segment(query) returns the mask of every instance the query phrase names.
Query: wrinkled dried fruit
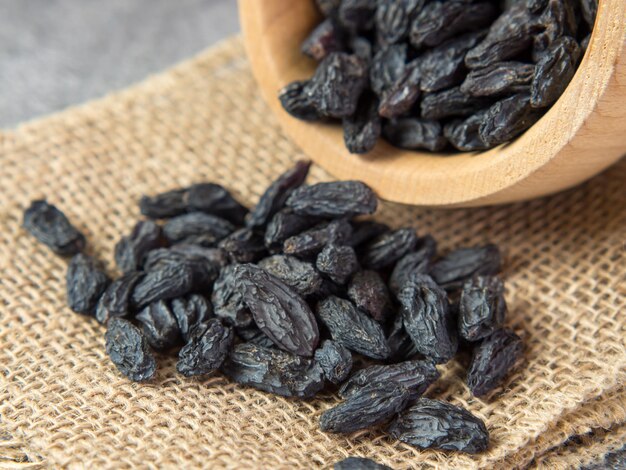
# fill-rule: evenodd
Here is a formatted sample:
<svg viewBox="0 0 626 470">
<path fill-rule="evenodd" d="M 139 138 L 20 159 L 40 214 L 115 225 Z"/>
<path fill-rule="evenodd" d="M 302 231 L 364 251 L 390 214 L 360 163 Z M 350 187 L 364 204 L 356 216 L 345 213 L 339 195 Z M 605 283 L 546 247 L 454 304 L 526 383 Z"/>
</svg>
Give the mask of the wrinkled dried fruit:
<svg viewBox="0 0 626 470">
<path fill-rule="evenodd" d="M 377 0 L 342 0 L 338 10 L 338 18 L 342 25 L 347 29 L 354 32 L 368 30 L 372 28 L 377 4 Z"/>
<path fill-rule="evenodd" d="M 510 371 L 523 356 L 523 345 L 520 337 L 510 330 L 501 329 L 486 338 L 475 347 L 468 372 L 467 381 L 469 388 L 476 397 L 485 395 L 501 384 Z"/>
<path fill-rule="evenodd" d="M 385 90 L 400 80 L 405 72 L 407 52 L 407 48 L 406 44 L 398 44 L 379 50 L 373 57 L 369 72 L 370 86 L 375 93 L 379 95 Z"/>
<path fill-rule="evenodd" d="M 289 397 L 310 398 L 323 388 L 324 383 L 323 370 L 314 361 L 276 349 L 270 349 L 247 343 L 234 346 L 221 368 L 222 372 L 231 379 L 240 384 L 250 386 L 266 392 Z"/>
<path fill-rule="evenodd" d="M 576 37 L 578 26 L 578 13 L 574 8 L 575 0 L 548 0 L 547 4 L 536 23 L 536 27 L 540 32 L 534 35 L 533 42 L 532 58 L 536 63 L 540 60 L 547 50 L 555 45 L 555 42 L 564 36 Z"/>
<path fill-rule="evenodd" d="M 171 309 L 173 314 L 176 319 L 181 335 L 185 341 L 189 341 L 191 337 L 197 329 L 202 327 L 213 315 L 211 304 L 202 296 L 197 294 L 193 294 L 186 297 L 175 298 L 171 302 Z"/>
<path fill-rule="evenodd" d="M 345 284 L 354 273 L 359 269 L 359 265 L 356 253 L 352 247 L 333 244 L 328 244 L 318 255 L 316 261 L 316 267 L 318 271 L 327 276 L 334 282 L 341 285 Z"/>
<path fill-rule="evenodd" d="M 348 244 L 349 244 L 357 249 L 361 245 L 386 232 L 391 231 L 390 227 L 386 224 L 370 220 L 364 220 L 362 221 L 356 221 L 352 222 L 353 231 Z"/>
<path fill-rule="evenodd" d="M 133 309 L 131 308 L 130 301 L 131 296 L 136 284 L 143 278 L 144 274 L 139 272 L 129 272 L 114 281 L 109 285 L 100 298 L 96 310 L 96 318 L 100 323 L 105 324 L 113 317 L 127 317 L 131 315 Z"/>
<path fill-rule="evenodd" d="M 259 261 L 258 265 L 266 271 L 279 279 L 292 288 L 299 294 L 306 297 L 319 291 L 322 284 L 322 279 L 319 273 L 317 272 L 312 264 L 287 255 L 275 255 Z"/>
<path fill-rule="evenodd" d="M 91 316 L 95 316 L 97 304 L 99 300 L 109 285 L 111 281 L 104 271 L 102 271 L 93 258 L 78 252 L 70 261 L 66 274 L 66 281 L 67 303 L 71 310 L 77 313 Z"/>
<path fill-rule="evenodd" d="M 497 102 L 486 112 L 485 118 L 479 129 L 480 137 L 487 145 L 492 146 L 506 142 L 515 137 L 533 125 L 541 116 L 541 112 L 533 108 L 530 103 L 530 96 L 526 93 L 514 95 Z"/>
<path fill-rule="evenodd" d="M 400 148 L 412 150 L 425 149 L 432 151 L 440 151 L 446 146 L 447 142 L 445 138 L 442 134 L 442 129 L 439 122 L 413 118 L 401 118 L 388 121 L 383 127 L 383 134 L 388 141 L 393 145 Z"/>
<path fill-rule="evenodd" d="M 165 300 L 186 295 L 192 290 L 194 283 L 194 272 L 192 268 L 185 264 L 169 264 L 155 270 L 147 272 L 135 286 L 131 299 L 133 305 L 139 309 L 153 302 L 160 300 Z"/>
<path fill-rule="evenodd" d="M 267 225 L 264 238 L 264 242 L 267 248 L 271 252 L 281 251 L 284 241 L 290 237 L 298 234 L 310 228 L 318 222 L 316 218 L 296 214 L 290 209 L 283 209 L 275 214 L 271 220 Z"/>
<path fill-rule="evenodd" d="M 487 111 L 481 111 L 463 120 L 456 120 L 448 122 L 444 128 L 444 135 L 453 146 L 459 150 L 464 151 L 478 151 L 490 148 L 482 139 L 480 135 L 480 128 L 487 116 Z"/>
<path fill-rule="evenodd" d="M 236 327 L 244 328 L 249 326 L 253 323 L 252 315 L 246 306 L 243 300 L 243 290 L 239 283 L 234 271 L 238 265 L 234 264 L 225 267 L 222 269 L 218 278 L 215 282 L 211 298 L 212 303 L 215 315 L 220 318 L 227 324 Z"/>
<path fill-rule="evenodd" d="M 497 9 L 490 2 L 480 2 L 472 3 L 462 0 L 448 0 L 444 1 L 434 1 L 427 4 L 417 16 L 411 27 L 410 36 L 411 43 L 417 50 L 427 46 L 436 46 L 448 39 L 461 33 L 478 30 L 490 25 L 497 13 Z"/>
<path fill-rule="evenodd" d="M 234 334 L 231 328 L 223 326 L 219 319 L 213 318 L 208 321 L 204 328 L 195 331 L 184 347 L 180 350 L 176 367 L 177 371 L 186 377 L 208 374 L 216 370 L 222 365 L 230 350 L 234 339 Z"/>
<path fill-rule="evenodd" d="M 107 324 L 107 330 L 105 334 L 105 344 L 106 352 L 119 371 L 131 380 L 136 381 L 144 381 L 149 380 L 154 376 L 156 369 L 156 362 L 146 340 L 141 331 L 141 330 L 128 321 L 122 318 L 114 317 Z"/>
<path fill-rule="evenodd" d="M 438 92 L 425 94 L 421 102 L 421 114 L 424 119 L 435 120 L 451 117 L 462 117 L 469 116 L 485 107 L 489 106 L 494 103 L 491 99 L 470 96 L 462 92 L 459 86 L 451 89 Z"/>
<path fill-rule="evenodd" d="M 503 294 L 504 288 L 502 281 L 495 277 L 477 276 L 465 282 L 461 293 L 458 316 L 458 329 L 460 336 L 469 341 L 477 341 L 490 335 L 503 324 L 507 308 Z"/>
<path fill-rule="evenodd" d="M 311 163 L 310 161 L 298 161 L 293 167 L 282 174 L 268 187 L 260 198 L 258 203 L 250 212 L 246 218 L 246 226 L 253 228 L 257 228 L 264 227 L 271 219 L 274 214 L 282 208 L 293 190 L 303 184 L 308 174 Z"/>
<path fill-rule="evenodd" d="M 227 252 L 232 262 L 239 263 L 246 263 L 255 262 L 264 257 L 267 253 L 263 237 L 252 229 L 248 228 L 243 228 L 233 232 L 221 241 L 218 246 Z"/>
<path fill-rule="evenodd" d="M 437 244 L 432 236 L 427 235 L 418 239 L 415 247 L 416 251 L 406 254 L 398 260 L 389 279 L 389 288 L 396 296 L 413 273 L 421 273 L 426 274 L 430 269 L 432 259 L 436 256 Z"/>
<path fill-rule="evenodd" d="M 190 244 L 197 244 L 205 246 L 213 246 L 219 241 L 234 231 L 235 227 L 228 221 L 222 218 L 201 212 L 192 212 L 169 219 L 163 226 L 163 234 L 170 243 L 184 242 Z"/>
<path fill-rule="evenodd" d="M 382 91 L 378 111 L 381 116 L 388 118 L 398 117 L 409 112 L 420 96 L 420 88 L 421 72 L 419 59 L 413 61 L 407 65 L 401 77 Z"/>
<path fill-rule="evenodd" d="M 249 344 L 253 344 L 260 347 L 276 349 L 276 346 L 272 340 L 253 324 L 248 327 L 242 328 L 236 328 L 236 332 L 240 339 L 244 342 Z"/>
<path fill-rule="evenodd" d="M 406 360 L 414 359 L 419 352 L 415 344 L 404 327 L 403 322 L 402 315 L 397 315 L 394 319 L 387 337 L 387 342 L 391 350 L 389 358 L 389 362 L 396 362 Z"/>
<path fill-rule="evenodd" d="M 325 182 L 299 188 L 293 192 L 287 201 L 287 206 L 291 207 L 295 213 L 319 217 L 351 217 L 372 214 L 376 210 L 378 201 L 374 192 L 365 184 L 359 181 L 335 181 L 331 182 Z"/>
<path fill-rule="evenodd" d="M 344 398 L 348 398 L 367 388 L 379 383 L 393 383 L 398 384 L 404 387 L 411 393 L 412 399 L 416 398 L 422 395 L 430 385 L 436 381 L 440 375 L 435 366 L 431 361 L 425 360 L 413 360 L 390 365 L 376 365 L 367 367 L 356 372 L 343 384 L 339 390 L 339 395 Z"/>
<path fill-rule="evenodd" d="M 139 202 L 140 212 L 145 216 L 153 219 L 157 219 L 173 217 L 186 213 L 188 208 L 186 196 L 187 196 L 187 187 L 169 191 L 152 196 L 142 196 Z"/>
<path fill-rule="evenodd" d="M 200 183 L 190 186 L 187 190 L 187 204 L 189 213 L 198 211 L 217 216 L 227 220 L 236 225 L 242 225 L 248 210 L 233 197 L 229 191 L 219 184 L 211 183 Z"/>
<path fill-rule="evenodd" d="M 373 271 L 358 271 L 352 278 L 348 286 L 347 293 L 350 300 L 355 304 L 357 308 L 366 313 L 375 320 L 383 323 L 392 312 L 392 305 L 390 296 L 386 284 L 377 272 Z"/>
<path fill-rule="evenodd" d="M 432 268 L 430 274 L 437 284 L 446 289 L 454 289 L 461 288 L 465 281 L 477 275 L 495 275 L 501 270 L 501 259 L 500 252 L 497 245 L 489 244 L 484 246 L 457 249 L 449 253 L 436 262 Z"/>
<path fill-rule="evenodd" d="M 484 68 L 476 69 L 469 72 L 460 88 L 461 92 L 474 96 L 499 96 L 528 91 L 535 69 L 535 65 L 519 62 L 510 61 L 508 62 L 498 62 L 490 65 Z"/>
<path fill-rule="evenodd" d="M 476 453 L 484 451 L 489 445 L 489 434 L 483 422 L 468 411 L 445 402 L 423 398 L 419 398 L 416 403 L 399 415 L 388 428 L 388 432 L 395 438 L 412 446 L 423 449 L 429 448 L 460 451 L 470 453 Z"/>
<path fill-rule="evenodd" d="M 345 459 L 334 464 L 333 469 L 336 470 L 393 470 L 392 468 L 385 465 L 380 464 L 370 459 L 358 457 L 349 457 Z"/>
<path fill-rule="evenodd" d="M 303 356 L 311 356 L 317 346 L 319 339 L 319 330 L 314 316 L 306 302 L 290 287 L 281 280 L 258 267 L 250 264 L 238 266 L 235 270 L 236 283 L 243 290 L 243 302 L 251 312 L 255 322 L 259 329 L 272 339 L 277 346 L 291 353 Z"/>
<path fill-rule="evenodd" d="M 360 96 L 368 82 L 367 63 L 359 57 L 351 54 L 337 52 L 330 54 L 320 62 L 314 74 L 305 87 L 305 93 L 310 97 L 311 101 L 319 114 L 326 117 L 339 118 L 347 117 L 354 114 Z"/>
<path fill-rule="evenodd" d="M 317 313 L 320 319 L 326 326 L 330 332 L 333 339 L 353 351 L 375 359 L 384 359 L 388 357 L 390 352 L 382 327 L 376 322 L 364 313 L 360 312 L 350 301 L 331 295 L 317 304 Z"/>
<path fill-rule="evenodd" d="M 349 350 L 339 343 L 331 340 L 325 340 L 315 352 L 314 359 L 316 363 L 320 366 L 324 373 L 325 379 L 334 384 L 338 384 L 344 381 L 351 371 L 353 362 L 352 355 Z"/>
<path fill-rule="evenodd" d="M 114 255 L 116 264 L 122 272 L 127 272 L 139 270 L 142 265 L 143 260 L 147 253 L 163 245 L 163 241 L 161 235 L 161 228 L 151 220 L 137 222 L 130 235 L 121 238 L 115 246 L 115 253 Z"/>
<path fill-rule="evenodd" d="M 557 39 L 554 43 L 546 52 L 536 66 L 532 83 L 530 101 L 531 106 L 537 108 L 546 107 L 552 105 L 562 94 L 575 74 L 577 64 L 581 54 L 581 50 L 577 42 L 568 36 Z"/>
<path fill-rule="evenodd" d="M 371 269 L 379 269 L 392 264 L 400 258 L 413 250 L 417 244 L 418 238 L 415 229 L 409 227 L 399 229 L 383 234 L 369 242 L 363 247 L 361 261 L 364 266 Z"/>
<path fill-rule="evenodd" d="M 152 348 L 156 350 L 163 351 L 171 348 L 179 344 L 182 340 L 179 327 L 176 319 L 172 312 L 168 303 L 164 301 L 158 301 L 150 304 L 137 314 L 136 319 L 141 325 L 145 337 Z"/>
<path fill-rule="evenodd" d="M 412 274 L 398 295 L 404 327 L 413 340 L 419 352 L 438 363 L 445 363 L 455 355 L 458 345 L 454 322 L 449 310 L 448 300 L 446 292 L 435 283 L 430 276 L 423 274 Z"/>
<path fill-rule="evenodd" d="M 282 106 L 285 111 L 294 117 L 302 120 L 309 121 L 319 120 L 321 117 L 315 107 L 311 98 L 306 92 L 306 87 L 309 81 L 294 81 L 282 88 L 279 92 L 278 97 Z"/>
<path fill-rule="evenodd" d="M 483 32 L 467 34 L 447 41 L 419 57 L 420 70 L 421 74 L 420 83 L 421 90 L 427 92 L 433 92 L 452 87 L 461 84 L 466 74 L 465 62 L 464 64 L 465 55 L 469 49 L 475 46 L 484 36 Z"/>
<path fill-rule="evenodd" d="M 349 241 L 352 235 L 352 228 L 348 221 L 344 219 L 340 219 L 327 223 L 323 223 L 318 226 L 294 236 L 290 237 L 283 243 L 283 253 L 305 258 L 316 256 L 328 243 L 345 243 Z"/>
<path fill-rule="evenodd" d="M 23 218 L 23 227 L 39 241 L 49 247 L 56 253 L 63 256 L 72 256 L 82 251 L 85 246 L 85 236 L 75 228 L 61 211 L 53 205 L 48 203 L 44 200 L 36 200 L 24 211 Z"/>
<path fill-rule="evenodd" d="M 412 17 L 423 8 L 425 0 L 382 0 L 378 2 L 375 17 L 375 21 L 377 36 L 379 43 L 386 45 L 396 43 L 406 38 Z"/>
<path fill-rule="evenodd" d="M 319 61 L 323 59 L 332 52 L 340 52 L 344 50 L 344 44 L 342 32 L 335 26 L 335 22 L 331 19 L 326 19 L 315 28 L 302 44 L 301 49 L 302 53 L 314 59 Z"/>
<path fill-rule="evenodd" d="M 369 387 L 360 390 L 341 403 L 323 413 L 320 419 L 320 427 L 322 431 L 338 433 L 351 433 L 358 430 L 368 428 L 385 422 L 404 409 L 411 397 L 411 393 L 404 387 L 395 383 L 376 383 Z"/>
<path fill-rule="evenodd" d="M 369 152 L 373 149 L 381 132 L 381 121 L 378 112 L 378 100 L 375 95 L 368 93 L 364 93 L 359 100 L 357 108 L 354 114 L 343 119 L 344 141 L 347 149 L 352 153 L 360 154 Z"/>
<path fill-rule="evenodd" d="M 579 1 L 581 8 L 582 13 L 584 19 L 590 28 L 593 28 L 594 25 L 598 7 L 598 0 L 581 0 Z"/>
</svg>

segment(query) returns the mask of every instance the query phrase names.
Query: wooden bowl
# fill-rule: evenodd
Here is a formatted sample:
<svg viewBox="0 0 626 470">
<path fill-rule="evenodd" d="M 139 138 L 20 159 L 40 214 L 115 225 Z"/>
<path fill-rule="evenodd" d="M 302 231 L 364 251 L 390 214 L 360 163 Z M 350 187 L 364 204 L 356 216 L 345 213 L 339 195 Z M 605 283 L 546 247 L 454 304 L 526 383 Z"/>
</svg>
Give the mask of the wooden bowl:
<svg viewBox="0 0 626 470">
<path fill-rule="evenodd" d="M 576 74 L 564 94 L 540 121 L 513 142 L 484 152 L 441 155 L 396 149 L 382 140 L 371 153 L 364 156 L 349 154 L 344 145 L 341 125 L 303 122 L 292 117 L 283 110 L 277 98 L 278 90 L 293 80 L 309 78 L 315 69 L 315 62 L 300 54 L 300 43 L 321 19 L 312 0 L 239 0 L 239 6 L 248 57 L 263 94 L 285 131 L 311 158 L 338 178 L 362 180 L 371 186 L 383 199 L 422 206 L 462 207 L 504 203 L 538 197 L 571 187 L 604 170 L 626 153 L 626 0 L 601 0 L 596 22 L 588 50 Z"/>
</svg>

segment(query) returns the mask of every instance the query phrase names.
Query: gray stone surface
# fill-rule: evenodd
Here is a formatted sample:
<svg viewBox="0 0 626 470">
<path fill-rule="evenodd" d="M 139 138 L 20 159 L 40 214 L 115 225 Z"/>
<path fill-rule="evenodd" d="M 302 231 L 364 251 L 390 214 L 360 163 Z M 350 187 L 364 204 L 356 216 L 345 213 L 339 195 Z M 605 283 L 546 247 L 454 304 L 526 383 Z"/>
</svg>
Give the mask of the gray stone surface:
<svg viewBox="0 0 626 470">
<path fill-rule="evenodd" d="M 239 30 L 236 0 L 0 0 L 0 128 L 10 128 L 21 122 L 77 104 L 127 86 L 195 54 L 209 46 Z"/>
</svg>

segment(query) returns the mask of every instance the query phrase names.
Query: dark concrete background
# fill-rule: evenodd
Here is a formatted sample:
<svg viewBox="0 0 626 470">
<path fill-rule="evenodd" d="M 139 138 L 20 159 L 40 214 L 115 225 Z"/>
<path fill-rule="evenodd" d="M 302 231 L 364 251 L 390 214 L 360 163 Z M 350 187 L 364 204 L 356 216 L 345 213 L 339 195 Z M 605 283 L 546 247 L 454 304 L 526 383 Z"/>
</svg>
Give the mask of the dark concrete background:
<svg viewBox="0 0 626 470">
<path fill-rule="evenodd" d="M 239 31 L 236 0 L 0 0 L 0 128 L 10 128 L 21 122 L 77 104 L 127 86 L 195 54 L 218 41 Z"/>
</svg>

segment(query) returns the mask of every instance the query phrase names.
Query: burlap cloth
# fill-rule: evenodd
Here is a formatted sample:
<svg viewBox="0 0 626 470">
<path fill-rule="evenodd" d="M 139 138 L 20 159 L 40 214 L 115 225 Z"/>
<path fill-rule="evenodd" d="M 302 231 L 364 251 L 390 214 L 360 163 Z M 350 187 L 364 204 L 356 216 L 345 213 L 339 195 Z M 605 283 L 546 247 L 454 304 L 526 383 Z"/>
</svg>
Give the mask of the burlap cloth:
<svg viewBox="0 0 626 470">
<path fill-rule="evenodd" d="M 37 243 L 20 228 L 22 210 L 31 199 L 44 196 L 61 207 L 88 238 L 92 252 L 110 262 L 115 239 L 129 230 L 138 216 L 138 196 L 204 180 L 222 181 L 247 203 L 252 203 L 271 179 L 303 154 L 282 134 L 255 86 L 240 40 L 236 38 L 139 85 L 96 102 L 0 134 L 1 196 L 0 228 L 0 466 L 15 468 L 42 466 L 76 468 L 328 468 L 332 463 L 349 455 L 368 456 L 395 468 L 516 468 L 529 466 L 568 467 L 591 462 L 606 452 L 621 447 L 625 436 L 626 390 L 625 316 L 626 160 L 577 189 L 549 198 L 503 207 L 442 212 L 385 204 L 379 218 L 395 225 L 414 224 L 420 233 L 433 233 L 443 248 L 493 241 L 505 250 L 510 325 L 526 339 L 526 364 L 509 378 L 506 387 L 485 400 L 473 398 L 463 383 L 464 369 L 453 361 L 430 394 L 462 405 L 486 420 L 493 440 L 488 452 L 475 456 L 417 450 L 387 438 L 380 432 L 362 432 L 349 436 L 326 435 L 318 430 L 319 414 L 337 401 L 331 393 L 309 402 L 280 398 L 233 384 L 218 375 L 199 382 L 176 375 L 173 358 L 163 360 L 156 379 L 150 384 L 133 384 L 119 374 L 104 355 L 102 326 L 71 313 L 65 304 L 65 262 Z M 314 181 L 331 177 L 317 166 L 311 173 Z"/>
</svg>

